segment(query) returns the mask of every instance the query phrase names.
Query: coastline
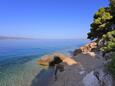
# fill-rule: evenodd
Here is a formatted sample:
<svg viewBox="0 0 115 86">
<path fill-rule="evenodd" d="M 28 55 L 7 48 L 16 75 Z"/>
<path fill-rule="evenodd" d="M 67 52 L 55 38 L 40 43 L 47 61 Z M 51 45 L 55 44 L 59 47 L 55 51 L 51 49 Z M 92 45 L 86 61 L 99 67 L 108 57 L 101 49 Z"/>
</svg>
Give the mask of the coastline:
<svg viewBox="0 0 115 86">
<path fill-rule="evenodd" d="M 65 65 L 65 69 L 64 72 L 60 72 L 58 73 L 58 78 L 56 82 L 53 76 L 49 76 L 49 79 L 47 79 L 49 82 L 46 82 L 47 83 L 47 85 L 46 84 L 44 85 L 44 82 L 43 81 L 44 81 L 44 79 L 46 80 L 45 78 L 48 78 L 48 77 L 46 77 L 44 76 L 44 73 L 41 73 L 41 75 L 40 76 L 44 76 L 44 79 L 42 79 L 43 81 L 42 81 L 43 83 L 41 83 L 42 84 L 42 86 L 76 86 L 77 83 L 77 86 L 84 86 L 82 81 L 83 77 L 85 77 L 89 72 L 91 72 L 93 69 L 97 68 L 98 66 L 102 66 L 102 64 L 101 65 L 102 61 L 99 61 L 97 60 L 97 62 L 95 63 L 95 60 L 91 56 L 88 55 L 80 54 L 78 56 L 75 57 L 73 57 L 77 61 L 79 62 L 79 64 L 73 65 L 72 66 Z M 32 85 L 32 86 L 37 86 L 38 85 L 39 86 L 38 84 L 37 85 Z M 93 67 L 91 64 L 95 64 Z M 41 78 L 41 77 L 38 77 L 38 78 Z M 39 80 L 38 80 L 38 83 L 39 83 Z M 83 63 L 85 61 L 85 63 Z M 81 64 L 82 62 L 83 64 Z M 88 64 L 88 63 L 90 63 Z M 84 69 L 84 68 L 86 68 Z M 41 71 L 41 72 L 43 72 Z M 84 59 L 85 58 L 85 59 Z M 48 71 L 48 70 L 47 70 Z M 47 73 L 48 74 L 48 73 Z M 76 81 L 77 81 L 77 82 Z M 49 84 L 49 85 L 48 85 Z"/>
<path fill-rule="evenodd" d="M 41 66 L 40 66 L 37 64 L 36 63 L 37 60 L 44 55 L 50 54 L 56 51 L 59 52 L 66 54 L 66 51 L 70 56 L 70 52 L 81 45 L 87 43 L 87 41 L 84 41 L 78 42 L 78 40 L 73 40 L 68 42 L 68 41 L 69 40 L 55 41 L 47 40 L 43 42 L 42 42 L 38 40 L 34 40 L 28 41 L 29 40 L 24 41 L 18 40 L 5 40 L 0 43 L 3 46 L 0 46 L 0 60 L 3 61 L 3 65 L 4 65 L 3 67 L 1 62 L 0 65 L 0 69 L 3 69 L 1 70 L 0 71 L 0 86 L 8 86 L 9 84 L 13 86 L 30 86 L 35 77 L 37 76 L 42 69 Z M 7 48 L 5 47 L 6 45 L 7 43 Z M 21 43 L 21 45 L 18 44 Z M 64 43 L 66 43 L 67 41 L 67 44 Z M 10 43 L 11 45 L 8 44 Z M 8 78 L 10 77 L 11 79 Z M 55 46 L 54 44 L 55 42 Z M 13 47 L 14 46 L 16 47 Z"/>
<path fill-rule="evenodd" d="M 43 82 L 44 80 L 42 81 L 43 83 L 41 83 L 42 85 L 43 86 L 95 86 L 99 86 L 103 84 L 102 82 L 103 82 L 109 86 L 113 86 L 112 83 L 113 83 L 112 80 L 111 76 L 108 73 L 107 76 L 106 74 L 105 69 L 105 61 L 103 57 L 102 58 L 101 53 L 97 52 L 89 52 L 85 53 L 81 53 L 75 56 L 71 56 L 70 58 L 71 58 L 77 62 L 77 64 L 69 65 L 65 64 L 64 67 L 65 70 L 62 72 L 58 72 L 57 77 L 58 75 L 58 79 L 55 82 L 54 75 L 51 75 L 50 77 L 50 73 L 48 77 L 47 76 L 47 80 L 45 79 L 45 75 L 44 78 L 46 81 L 46 82 L 45 85 L 43 84 L 45 82 Z M 42 72 L 40 76 L 42 76 L 45 74 L 43 73 Z M 37 85 L 33 85 L 31 86 L 36 86 L 38 85 L 39 86 L 38 83 Z M 47 72 L 46 74 L 48 74 Z M 98 74 L 99 72 L 99 76 Z M 105 75 L 104 77 L 105 74 L 106 76 Z"/>
</svg>

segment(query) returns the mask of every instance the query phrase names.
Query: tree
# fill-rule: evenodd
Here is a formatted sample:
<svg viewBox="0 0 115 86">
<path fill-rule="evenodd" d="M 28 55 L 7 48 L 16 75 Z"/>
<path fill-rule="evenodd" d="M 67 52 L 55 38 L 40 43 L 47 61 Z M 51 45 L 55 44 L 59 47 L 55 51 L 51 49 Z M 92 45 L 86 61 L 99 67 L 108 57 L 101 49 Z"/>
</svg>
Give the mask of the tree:
<svg viewBox="0 0 115 86">
<path fill-rule="evenodd" d="M 92 22 L 90 26 L 91 26 L 90 32 L 88 34 L 88 39 L 92 40 L 96 39 L 96 41 L 98 44 L 102 44 L 98 46 L 101 48 L 99 49 L 105 52 L 115 51 L 115 0 L 110 0 L 110 6 L 105 8 L 101 8 L 95 13 L 93 23 Z"/>
<path fill-rule="evenodd" d="M 115 30 L 108 32 L 107 34 L 103 35 L 103 39 L 105 42 L 105 43 L 101 49 L 102 51 L 106 52 L 115 51 Z"/>
<path fill-rule="evenodd" d="M 101 39 L 103 35 L 107 33 L 109 31 L 110 31 L 112 30 L 108 27 L 110 27 L 112 23 L 111 20 L 113 17 L 110 12 L 110 8 L 108 7 L 104 8 L 101 8 L 95 13 L 93 23 L 89 26 L 91 26 L 90 32 L 88 34 L 88 39 L 94 40 L 95 39 Z"/>
<path fill-rule="evenodd" d="M 113 22 L 115 25 L 115 0 L 110 0 L 110 4 L 111 12 L 113 16 Z"/>
<path fill-rule="evenodd" d="M 110 5 L 112 13 L 115 14 L 115 0 L 110 0 Z"/>
</svg>

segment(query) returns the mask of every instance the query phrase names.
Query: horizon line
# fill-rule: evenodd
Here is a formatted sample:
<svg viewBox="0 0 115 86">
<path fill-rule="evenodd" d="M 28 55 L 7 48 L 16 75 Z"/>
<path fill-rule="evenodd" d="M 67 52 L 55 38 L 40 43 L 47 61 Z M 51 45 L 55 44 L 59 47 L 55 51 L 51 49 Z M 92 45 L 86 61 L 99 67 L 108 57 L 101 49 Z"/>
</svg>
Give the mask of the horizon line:
<svg viewBox="0 0 115 86">
<path fill-rule="evenodd" d="M 34 39 L 32 40 L 36 39 L 34 40 L 39 39 L 39 40 L 46 39 L 50 39 L 48 40 L 53 39 L 51 40 L 55 39 L 59 40 L 58 39 L 62 40 L 61 39 L 63 40 L 66 39 L 70 40 L 69 39 L 71 40 L 74 39 L 72 40 L 77 39 L 88 39 L 86 38 L 43 38 L 31 37 L 27 37 L 15 36 L 1 36 L 0 34 L 0 39 Z"/>
</svg>

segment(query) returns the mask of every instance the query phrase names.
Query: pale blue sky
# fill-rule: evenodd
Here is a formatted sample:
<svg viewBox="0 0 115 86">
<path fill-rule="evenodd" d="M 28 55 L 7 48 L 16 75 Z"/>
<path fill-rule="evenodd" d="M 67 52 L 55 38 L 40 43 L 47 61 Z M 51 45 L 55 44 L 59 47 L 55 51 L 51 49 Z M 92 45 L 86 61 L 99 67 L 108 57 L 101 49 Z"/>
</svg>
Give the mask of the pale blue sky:
<svg viewBox="0 0 115 86">
<path fill-rule="evenodd" d="M 0 0 L 0 35 L 7 36 L 14 36 L 23 37 L 36 38 L 60 39 L 67 39 L 86 38 L 87 36 L 87 32 L 89 31 L 90 27 L 90 23 L 92 22 L 93 18 L 92 18 L 94 14 L 100 7 L 104 7 L 109 5 L 109 4 L 108 0 Z"/>
</svg>

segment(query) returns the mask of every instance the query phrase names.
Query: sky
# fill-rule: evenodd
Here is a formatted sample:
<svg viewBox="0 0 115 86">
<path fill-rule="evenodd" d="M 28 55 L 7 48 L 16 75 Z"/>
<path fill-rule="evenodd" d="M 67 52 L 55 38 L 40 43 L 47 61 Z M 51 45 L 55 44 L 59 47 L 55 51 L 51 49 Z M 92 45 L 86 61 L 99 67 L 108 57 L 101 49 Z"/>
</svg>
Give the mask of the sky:
<svg viewBox="0 0 115 86">
<path fill-rule="evenodd" d="M 87 31 L 88 33 L 90 29 L 90 25 L 93 20 L 93 16 L 94 14 L 99 8 L 108 6 L 109 4 L 108 0 L 0 0 L 0 36 L 5 36 L 24 37 L 30 38 L 49 39 L 72 39 L 83 38 L 87 38 Z"/>
</svg>

